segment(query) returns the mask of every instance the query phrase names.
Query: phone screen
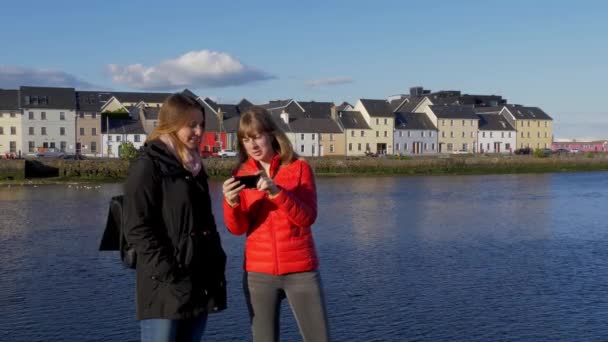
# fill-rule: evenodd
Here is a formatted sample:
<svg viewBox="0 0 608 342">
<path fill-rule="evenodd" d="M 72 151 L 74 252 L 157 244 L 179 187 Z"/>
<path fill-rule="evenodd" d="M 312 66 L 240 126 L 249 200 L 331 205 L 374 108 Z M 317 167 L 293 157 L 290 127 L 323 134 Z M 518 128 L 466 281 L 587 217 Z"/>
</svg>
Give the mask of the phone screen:
<svg viewBox="0 0 608 342">
<path fill-rule="evenodd" d="M 245 188 L 257 188 L 257 183 L 260 177 L 260 175 L 249 175 L 247 176 L 234 176 L 235 180 L 239 181 L 240 183 L 245 185 Z"/>
</svg>

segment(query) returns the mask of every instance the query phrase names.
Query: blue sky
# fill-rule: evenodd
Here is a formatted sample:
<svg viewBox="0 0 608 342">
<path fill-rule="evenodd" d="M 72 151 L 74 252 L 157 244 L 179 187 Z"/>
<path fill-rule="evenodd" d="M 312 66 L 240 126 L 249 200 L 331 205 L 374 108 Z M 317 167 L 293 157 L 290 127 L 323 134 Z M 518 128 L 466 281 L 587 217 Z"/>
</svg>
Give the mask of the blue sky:
<svg viewBox="0 0 608 342">
<path fill-rule="evenodd" d="M 458 90 L 471 94 L 499 94 L 514 103 L 540 107 L 555 119 L 555 138 L 587 137 L 608 138 L 608 107 L 605 103 L 608 72 L 608 1 L 519 0 L 499 1 L 484 0 L 386 1 L 134 1 L 119 1 L 14 1 L 2 5 L 0 39 L 3 45 L 0 61 L 0 88 L 15 88 L 20 85 L 49 85 L 130 91 L 191 89 L 201 96 L 211 96 L 222 102 L 235 102 L 245 97 L 256 103 L 285 98 L 353 103 L 359 98 L 381 98 L 408 91 L 409 87 L 419 85 L 432 90 Z"/>
</svg>

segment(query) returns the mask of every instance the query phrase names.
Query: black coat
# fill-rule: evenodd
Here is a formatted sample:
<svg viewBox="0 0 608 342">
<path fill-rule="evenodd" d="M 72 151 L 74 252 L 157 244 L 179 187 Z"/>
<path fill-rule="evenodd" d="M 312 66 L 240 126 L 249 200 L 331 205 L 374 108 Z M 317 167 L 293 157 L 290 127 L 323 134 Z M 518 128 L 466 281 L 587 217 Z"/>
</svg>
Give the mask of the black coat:
<svg viewBox="0 0 608 342">
<path fill-rule="evenodd" d="M 206 174 L 202 170 L 196 178 L 185 169 L 163 142 L 153 141 L 143 147 L 138 157 L 131 165 L 125 188 L 124 211 L 124 228 L 127 241 L 134 246 L 137 254 L 136 277 L 137 319 L 161 318 L 170 319 L 186 319 L 198 316 L 202 313 L 223 310 L 226 306 L 225 267 L 226 259 L 212 212 Z"/>
</svg>

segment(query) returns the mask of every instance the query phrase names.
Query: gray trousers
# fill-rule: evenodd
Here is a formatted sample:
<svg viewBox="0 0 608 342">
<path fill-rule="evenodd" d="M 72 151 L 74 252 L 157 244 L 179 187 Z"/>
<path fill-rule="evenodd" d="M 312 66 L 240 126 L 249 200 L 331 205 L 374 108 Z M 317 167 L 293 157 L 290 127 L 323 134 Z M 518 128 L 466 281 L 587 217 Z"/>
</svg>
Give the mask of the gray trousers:
<svg viewBox="0 0 608 342">
<path fill-rule="evenodd" d="M 243 285 L 248 306 L 254 342 L 279 342 L 279 331 L 280 305 L 283 298 L 287 298 L 299 328 L 301 334 L 305 342 L 324 342 L 329 341 L 328 325 L 320 277 L 318 271 L 311 271 L 277 276 L 252 272 L 244 272 Z"/>
</svg>

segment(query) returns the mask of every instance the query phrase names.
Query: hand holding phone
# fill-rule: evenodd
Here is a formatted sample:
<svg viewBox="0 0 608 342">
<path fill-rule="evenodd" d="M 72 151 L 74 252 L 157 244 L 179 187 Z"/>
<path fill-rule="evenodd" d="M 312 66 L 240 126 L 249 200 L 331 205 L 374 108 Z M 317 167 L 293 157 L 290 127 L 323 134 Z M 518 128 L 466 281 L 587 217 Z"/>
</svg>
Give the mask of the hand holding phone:
<svg viewBox="0 0 608 342">
<path fill-rule="evenodd" d="M 257 188 L 257 184 L 260 178 L 260 174 L 255 174 L 257 175 L 236 176 L 234 178 L 235 180 L 240 182 L 240 184 L 245 185 L 245 188 Z"/>
</svg>

